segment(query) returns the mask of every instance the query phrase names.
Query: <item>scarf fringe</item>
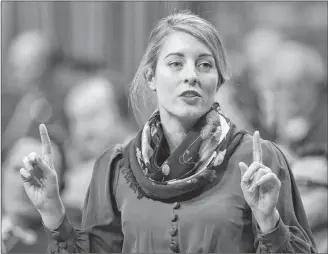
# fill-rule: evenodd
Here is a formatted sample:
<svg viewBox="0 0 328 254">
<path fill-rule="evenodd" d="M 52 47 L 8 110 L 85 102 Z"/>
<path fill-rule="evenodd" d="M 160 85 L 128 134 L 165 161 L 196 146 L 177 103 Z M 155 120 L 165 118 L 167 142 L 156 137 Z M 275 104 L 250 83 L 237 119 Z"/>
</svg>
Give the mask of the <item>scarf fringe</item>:
<svg viewBox="0 0 328 254">
<path fill-rule="evenodd" d="M 123 165 L 121 168 L 121 172 L 130 188 L 137 194 L 137 199 L 140 199 L 147 195 L 146 194 L 142 189 L 137 182 L 135 176 L 129 166 Z M 200 185 L 213 182 L 217 177 L 217 173 L 216 171 L 211 169 L 206 169 L 203 173 L 191 180 L 194 184 L 199 185 Z"/>
<path fill-rule="evenodd" d="M 126 181 L 126 182 L 129 186 L 137 195 L 137 199 L 141 199 L 142 197 L 146 196 L 146 195 L 142 189 L 137 182 L 135 177 L 132 171 L 128 166 L 124 165 L 121 168 L 121 172 L 123 175 Z"/>
</svg>

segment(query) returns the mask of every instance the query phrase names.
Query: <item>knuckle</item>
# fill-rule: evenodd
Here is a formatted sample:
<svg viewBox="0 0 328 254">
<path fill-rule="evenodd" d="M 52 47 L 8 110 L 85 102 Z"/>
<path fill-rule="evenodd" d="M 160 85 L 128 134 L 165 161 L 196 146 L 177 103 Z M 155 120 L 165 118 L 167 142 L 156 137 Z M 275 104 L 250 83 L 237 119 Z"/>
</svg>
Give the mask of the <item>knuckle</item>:
<svg viewBox="0 0 328 254">
<path fill-rule="evenodd" d="M 250 166 L 249 165 L 249 169 L 254 169 L 252 170 L 256 169 L 257 165 L 257 162 L 252 162 Z"/>
<path fill-rule="evenodd" d="M 260 167 L 259 171 L 258 171 L 260 176 L 263 176 L 268 174 L 268 173 L 265 169 L 261 168 Z"/>
<path fill-rule="evenodd" d="M 32 152 L 31 155 L 32 157 L 36 157 L 37 155 L 37 153 L 36 152 Z"/>
<path fill-rule="evenodd" d="M 266 169 L 262 167 L 261 166 L 258 170 L 259 173 L 266 173 Z"/>
<path fill-rule="evenodd" d="M 267 167 L 264 167 L 263 170 L 267 173 L 272 173 L 271 169 Z"/>
<path fill-rule="evenodd" d="M 29 161 L 30 160 L 33 160 L 34 156 L 35 158 L 35 153 L 30 153 L 28 156 Z"/>
<path fill-rule="evenodd" d="M 259 168 L 261 165 L 262 164 L 256 161 L 252 163 L 253 167 L 255 168 Z"/>
<path fill-rule="evenodd" d="M 261 162 L 256 162 L 256 165 L 260 167 L 264 167 L 263 163 Z"/>
</svg>

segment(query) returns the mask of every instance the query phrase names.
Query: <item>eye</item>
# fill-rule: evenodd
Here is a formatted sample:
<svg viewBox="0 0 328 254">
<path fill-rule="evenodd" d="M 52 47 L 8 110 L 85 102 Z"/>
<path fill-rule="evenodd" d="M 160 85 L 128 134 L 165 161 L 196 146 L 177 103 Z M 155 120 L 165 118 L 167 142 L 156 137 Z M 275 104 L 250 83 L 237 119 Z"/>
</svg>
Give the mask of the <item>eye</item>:
<svg viewBox="0 0 328 254">
<path fill-rule="evenodd" d="M 202 70 L 206 70 L 207 71 L 211 69 L 212 68 L 212 64 L 208 62 L 203 62 L 199 64 L 198 67 Z"/>
<path fill-rule="evenodd" d="M 175 68 L 181 68 L 183 65 L 183 63 L 178 61 L 172 61 L 174 62 L 170 62 L 169 65 L 170 67 Z"/>
</svg>

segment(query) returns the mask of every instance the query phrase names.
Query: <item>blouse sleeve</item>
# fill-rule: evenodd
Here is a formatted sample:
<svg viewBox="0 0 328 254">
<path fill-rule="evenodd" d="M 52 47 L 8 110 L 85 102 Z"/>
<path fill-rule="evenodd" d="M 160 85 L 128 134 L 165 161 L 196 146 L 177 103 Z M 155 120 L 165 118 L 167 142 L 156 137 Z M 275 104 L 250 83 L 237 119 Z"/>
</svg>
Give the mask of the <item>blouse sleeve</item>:
<svg viewBox="0 0 328 254">
<path fill-rule="evenodd" d="M 45 230 L 49 237 L 50 242 L 48 246 L 47 253 L 114 253 L 121 252 L 123 240 L 123 235 L 121 227 L 121 218 L 115 200 L 115 194 L 118 177 L 118 163 L 122 158 L 121 147 L 115 147 L 113 152 L 109 149 L 99 157 L 95 163 L 91 180 L 84 203 L 81 227 L 81 229 L 74 228 L 65 215 L 59 227 L 53 231 Z"/>
<path fill-rule="evenodd" d="M 280 216 L 280 218 L 274 230 L 264 235 L 260 230 L 253 216 L 253 229 L 255 237 L 255 246 L 257 250 L 257 253 L 315 253 L 317 252 L 314 240 L 307 219 L 296 183 L 293 175 L 285 157 L 279 148 L 269 141 L 268 144 L 264 146 L 263 153 L 264 157 L 266 152 L 271 158 L 264 159 L 264 164 L 272 169 L 272 171 L 276 173 L 281 182 L 281 186 L 277 206 Z"/>
</svg>

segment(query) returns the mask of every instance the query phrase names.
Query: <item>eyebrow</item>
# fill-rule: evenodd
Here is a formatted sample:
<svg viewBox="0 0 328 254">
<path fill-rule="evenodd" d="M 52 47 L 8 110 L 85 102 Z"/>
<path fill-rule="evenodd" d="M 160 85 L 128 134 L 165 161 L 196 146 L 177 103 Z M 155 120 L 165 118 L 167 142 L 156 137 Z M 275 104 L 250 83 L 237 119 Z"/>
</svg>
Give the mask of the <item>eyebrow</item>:
<svg viewBox="0 0 328 254">
<path fill-rule="evenodd" d="M 177 52 L 172 52 L 174 53 L 169 53 L 164 59 L 168 58 L 170 56 L 178 56 L 182 57 L 185 55 L 183 53 Z"/>
<path fill-rule="evenodd" d="M 178 56 L 183 57 L 184 55 L 183 53 L 177 52 L 172 52 L 174 53 L 169 53 L 164 59 L 168 58 L 168 57 L 173 55 L 174 56 Z M 197 56 L 199 57 L 210 57 L 214 58 L 212 54 L 208 53 L 202 53 Z"/>
</svg>

